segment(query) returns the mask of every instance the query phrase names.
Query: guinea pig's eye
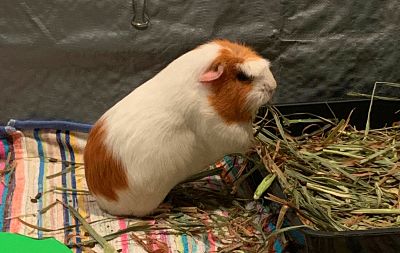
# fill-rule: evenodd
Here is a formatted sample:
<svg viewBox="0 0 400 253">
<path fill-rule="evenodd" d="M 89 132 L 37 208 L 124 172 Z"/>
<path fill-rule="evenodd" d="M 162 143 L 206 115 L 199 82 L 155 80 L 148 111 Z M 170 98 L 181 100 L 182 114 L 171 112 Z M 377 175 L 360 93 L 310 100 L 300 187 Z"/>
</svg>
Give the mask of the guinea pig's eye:
<svg viewBox="0 0 400 253">
<path fill-rule="evenodd" d="M 243 72 L 241 71 L 239 71 L 236 76 L 237 80 L 238 80 L 242 82 L 249 82 L 253 80 L 253 77 L 249 76 Z"/>
</svg>

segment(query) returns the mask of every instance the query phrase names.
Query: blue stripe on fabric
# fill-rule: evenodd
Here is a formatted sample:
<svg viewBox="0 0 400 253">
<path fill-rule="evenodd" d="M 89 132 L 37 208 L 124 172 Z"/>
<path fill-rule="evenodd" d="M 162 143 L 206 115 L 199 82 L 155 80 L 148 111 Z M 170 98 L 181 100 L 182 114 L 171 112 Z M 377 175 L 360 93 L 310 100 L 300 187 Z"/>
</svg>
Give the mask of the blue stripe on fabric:
<svg viewBox="0 0 400 253">
<path fill-rule="evenodd" d="M 274 245 L 275 253 L 282 253 L 282 246 L 279 240 L 275 240 Z"/>
<path fill-rule="evenodd" d="M 187 253 L 189 252 L 188 248 L 188 244 L 187 237 L 184 233 L 181 237 L 181 240 L 183 245 L 183 249 L 184 249 L 183 253 Z"/>
<path fill-rule="evenodd" d="M 43 147 L 39 134 L 39 130 L 35 128 L 34 133 L 34 137 L 37 143 L 38 153 L 40 160 L 39 170 L 38 185 L 38 193 L 42 193 L 43 195 L 43 187 L 44 167 L 44 158 Z M 39 198 L 38 201 L 38 207 L 37 222 L 37 226 L 42 227 L 42 216 L 40 212 L 42 210 L 43 204 L 42 199 L 44 198 Z M 42 238 L 43 236 L 43 231 L 39 230 L 38 231 L 38 238 Z"/>
<path fill-rule="evenodd" d="M 75 166 L 74 161 L 75 163 L 75 157 L 73 149 L 70 142 L 70 132 L 68 131 L 66 131 L 66 144 L 70 155 L 70 159 L 71 163 L 70 166 L 72 166 L 71 175 L 71 180 L 72 188 L 75 189 L 76 189 L 76 181 Z M 78 206 L 77 193 L 75 192 L 72 193 L 73 202 L 73 206 L 76 210 Z M 78 235 L 80 234 L 79 221 L 75 216 L 76 232 Z M 82 241 L 81 240 L 79 237 L 76 237 L 76 241 L 78 244 Z M 75 252 L 79 253 L 81 252 L 81 248 L 77 248 Z"/>
<path fill-rule="evenodd" d="M 89 132 L 92 127 L 92 125 L 88 124 L 64 121 L 44 121 L 28 120 L 24 121 L 16 120 L 11 120 L 8 122 L 8 126 L 10 126 L 20 130 L 30 130 L 39 128 L 40 129 L 51 129 L 65 131 L 67 130 L 83 132 Z"/>
<path fill-rule="evenodd" d="M 8 189 L 8 193 L 6 196 L 4 211 L 4 217 L 9 217 L 11 214 L 11 210 L 14 191 L 16 184 L 16 180 L 15 173 L 11 173 L 8 180 L 7 185 Z M 6 139 L 8 146 L 8 153 L 11 153 L 11 159 L 15 159 L 15 155 L 12 136 L 8 134 L 7 138 Z M 11 219 L 8 219 L 3 222 L 3 231 L 9 231 L 10 227 Z"/>
<path fill-rule="evenodd" d="M 60 149 L 60 153 L 62 160 L 66 160 L 65 150 L 64 146 L 62 142 L 61 136 L 61 132 L 62 131 L 58 130 L 56 132 L 56 139 Z M 70 226 L 69 215 L 68 208 L 64 206 L 63 208 L 64 222 L 64 227 Z M 63 187 L 67 187 L 66 179 L 66 175 L 65 172 L 62 176 L 62 185 Z M 62 199 L 64 203 L 68 203 L 68 197 L 66 192 L 63 192 L 62 195 Z M 67 239 L 67 237 L 70 231 L 70 229 L 65 229 L 64 232 L 65 239 Z M 65 169 L 65 165 L 64 163 L 60 163 L 62 164 L 62 171 L 66 170 Z"/>
<path fill-rule="evenodd" d="M 7 173 L 4 178 L 5 178 L 5 184 L 3 190 L 4 188 L 1 198 L 2 199 L 1 202 L 2 203 L 0 206 L 0 231 L 3 231 L 4 221 L 4 213 L 6 204 L 6 200 L 8 193 L 8 188 L 10 177 L 10 173 Z M 9 151 L 9 148 L 8 143 L 6 139 L 1 139 L 2 142 L 5 149 L 5 154 L 7 155 Z"/>
<path fill-rule="evenodd" d="M 204 244 L 205 250 L 205 252 L 209 252 L 210 248 L 210 243 L 208 239 L 208 233 L 204 234 L 203 234 L 202 238 L 203 236 L 202 240 Z"/>
</svg>

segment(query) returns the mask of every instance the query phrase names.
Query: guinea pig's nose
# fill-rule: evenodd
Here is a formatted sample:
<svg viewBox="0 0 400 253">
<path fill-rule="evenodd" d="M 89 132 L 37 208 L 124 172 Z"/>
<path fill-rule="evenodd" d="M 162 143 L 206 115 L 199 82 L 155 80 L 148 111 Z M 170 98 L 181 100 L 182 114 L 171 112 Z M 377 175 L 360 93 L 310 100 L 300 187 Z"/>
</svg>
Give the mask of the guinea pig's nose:
<svg viewBox="0 0 400 253">
<path fill-rule="evenodd" d="M 264 88 L 265 86 L 264 91 L 270 93 L 268 94 L 272 95 L 274 94 L 277 87 L 277 84 L 275 80 L 273 79 L 274 80 L 269 80 L 265 83 Z"/>
<path fill-rule="evenodd" d="M 277 83 L 275 77 L 273 75 L 270 71 L 268 71 L 265 76 L 265 86 L 269 88 L 267 89 L 274 90 L 277 88 Z"/>
</svg>

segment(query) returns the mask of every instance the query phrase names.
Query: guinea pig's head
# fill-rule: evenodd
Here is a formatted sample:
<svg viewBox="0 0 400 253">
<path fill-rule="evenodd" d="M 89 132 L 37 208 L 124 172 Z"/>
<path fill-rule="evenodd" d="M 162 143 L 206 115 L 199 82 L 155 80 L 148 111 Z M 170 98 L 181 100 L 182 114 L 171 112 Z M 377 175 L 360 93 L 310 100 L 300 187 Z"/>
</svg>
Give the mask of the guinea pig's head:
<svg viewBox="0 0 400 253">
<path fill-rule="evenodd" d="M 217 40 L 212 42 L 218 45 L 220 49 L 218 55 L 209 66 L 205 72 L 201 74 L 199 81 L 208 91 L 208 102 L 226 123 L 231 123 L 250 122 L 259 108 L 270 101 L 277 85 L 270 68 L 270 63 L 250 48 L 246 46 L 224 40 Z"/>
</svg>

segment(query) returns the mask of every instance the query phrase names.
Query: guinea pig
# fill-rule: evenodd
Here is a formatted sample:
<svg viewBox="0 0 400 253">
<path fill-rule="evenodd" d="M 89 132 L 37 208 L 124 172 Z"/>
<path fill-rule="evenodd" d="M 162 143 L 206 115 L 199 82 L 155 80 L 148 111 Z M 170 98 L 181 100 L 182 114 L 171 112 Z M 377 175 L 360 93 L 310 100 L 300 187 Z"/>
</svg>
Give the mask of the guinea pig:
<svg viewBox="0 0 400 253">
<path fill-rule="evenodd" d="M 88 188 L 101 208 L 112 215 L 140 217 L 151 214 L 162 202 L 173 187 L 188 178 L 203 170 L 226 155 L 234 153 L 244 153 L 250 149 L 253 141 L 253 132 L 252 123 L 259 107 L 269 102 L 277 85 L 270 68 L 270 63 L 249 47 L 225 40 L 212 40 L 182 55 L 173 61 L 156 75 L 141 85 L 105 112 L 94 125 L 89 134 L 84 152 L 85 175 Z"/>
</svg>

